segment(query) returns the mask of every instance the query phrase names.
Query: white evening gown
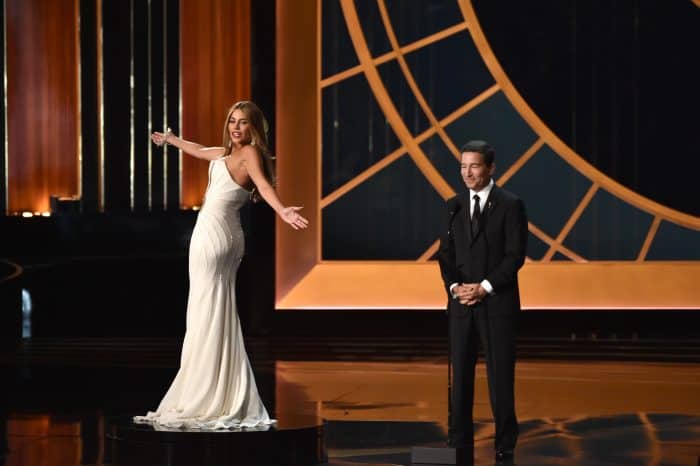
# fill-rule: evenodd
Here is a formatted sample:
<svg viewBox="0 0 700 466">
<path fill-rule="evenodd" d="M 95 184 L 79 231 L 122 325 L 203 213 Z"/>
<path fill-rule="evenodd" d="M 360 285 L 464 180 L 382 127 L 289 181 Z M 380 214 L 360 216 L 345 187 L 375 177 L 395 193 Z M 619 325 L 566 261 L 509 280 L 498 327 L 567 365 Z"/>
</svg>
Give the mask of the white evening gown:
<svg viewBox="0 0 700 466">
<path fill-rule="evenodd" d="M 191 238 L 189 253 L 189 274 L 190 286 L 187 309 L 186 328 L 179 371 L 156 411 L 143 416 L 134 417 L 134 422 L 151 423 L 157 426 L 206 429 L 225 429 L 247 427 L 264 427 L 274 423 L 261 401 L 244 345 L 236 305 L 235 284 L 237 271 L 244 251 L 244 237 L 239 218 L 239 209 L 248 199 L 249 193 L 233 181 L 226 166 L 224 158 L 210 162 L 208 185 L 203 206 L 198 216 Z"/>
</svg>

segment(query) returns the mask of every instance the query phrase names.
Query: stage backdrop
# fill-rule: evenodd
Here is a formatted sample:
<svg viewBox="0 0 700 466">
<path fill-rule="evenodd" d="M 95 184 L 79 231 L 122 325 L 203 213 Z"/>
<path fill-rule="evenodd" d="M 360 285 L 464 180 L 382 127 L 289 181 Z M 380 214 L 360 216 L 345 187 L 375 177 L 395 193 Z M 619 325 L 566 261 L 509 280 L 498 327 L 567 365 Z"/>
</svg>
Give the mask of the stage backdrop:
<svg viewBox="0 0 700 466">
<path fill-rule="evenodd" d="M 435 257 L 445 217 L 444 201 L 464 189 L 459 172 L 459 146 L 470 139 L 488 139 L 497 149 L 496 183 L 520 195 L 526 202 L 529 220 L 527 262 L 520 274 L 523 307 L 543 309 L 700 308 L 700 218 L 662 204 L 629 189 L 594 166 L 549 128 L 523 97 L 493 52 L 471 0 L 427 0 L 409 3 L 387 0 L 320 0 L 293 8 L 278 0 L 277 137 L 280 188 L 284 198 L 304 205 L 313 227 L 303 234 L 278 227 L 277 250 L 277 309 L 396 308 L 443 309 L 446 301 Z M 700 8 L 690 0 L 677 8 L 700 28 Z M 615 145 L 600 156 L 621 158 L 639 148 Z M 635 117 L 632 112 L 619 120 L 631 125 Z"/>
<path fill-rule="evenodd" d="M 251 0 L 2 0 L 3 85 L 0 89 L 0 212 L 10 216 L 22 213 L 50 213 L 50 196 L 79 198 L 83 213 L 110 212 L 159 212 L 199 206 L 207 185 L 207 164 L 179 154 L 173 147 L 157 148 L 150 142 L 150 133 L 171 128 L 175 133 L 207 145 L 220 145 L 226 111 L 235 101 L 250 98 Z"/>
</svg>

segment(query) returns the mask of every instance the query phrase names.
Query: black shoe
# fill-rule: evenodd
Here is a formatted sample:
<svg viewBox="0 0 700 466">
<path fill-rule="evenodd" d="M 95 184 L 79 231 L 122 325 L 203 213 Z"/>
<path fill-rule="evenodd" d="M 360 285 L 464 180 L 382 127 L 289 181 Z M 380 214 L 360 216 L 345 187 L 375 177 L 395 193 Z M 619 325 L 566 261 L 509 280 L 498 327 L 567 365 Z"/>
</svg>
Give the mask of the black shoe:
<svg viewBox="0 0 700 466">
<path fill-rule="evenodd" d="M 496 449 L 495 459 L 497 463 L 512 463 L 513 461 L 514 452 L 513 449 Z"/>
</svg>

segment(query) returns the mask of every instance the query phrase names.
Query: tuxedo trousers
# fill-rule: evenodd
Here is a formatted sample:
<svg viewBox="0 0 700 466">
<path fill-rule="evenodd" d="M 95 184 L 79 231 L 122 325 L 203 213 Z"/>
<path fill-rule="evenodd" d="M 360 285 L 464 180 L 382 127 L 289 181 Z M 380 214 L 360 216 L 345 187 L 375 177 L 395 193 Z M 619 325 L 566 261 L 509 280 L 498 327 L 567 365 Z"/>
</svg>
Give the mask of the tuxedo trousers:
<svg viewBox="0 0 700 466">
<path fill-rule="evenodd" d="M 485 355 L 490 402 L 495 423 L 495 450 L 513 449 L 516 444 L 519 430 L 514 405 L 514 375 L 516 351 L 516 332 L 518 315 L 514 313 L 490 315 L 486 304 L 468 307 L 454 301 L 450 304 L 449 317 L 450 347 L 452 368 L 451 410 L 448 438 L 449 444 L 455 447 L 472 444 L 474 435 L 473 416 L 475 367 L 478 359 L 479 342 L 483 348 Z"/>
</svg>

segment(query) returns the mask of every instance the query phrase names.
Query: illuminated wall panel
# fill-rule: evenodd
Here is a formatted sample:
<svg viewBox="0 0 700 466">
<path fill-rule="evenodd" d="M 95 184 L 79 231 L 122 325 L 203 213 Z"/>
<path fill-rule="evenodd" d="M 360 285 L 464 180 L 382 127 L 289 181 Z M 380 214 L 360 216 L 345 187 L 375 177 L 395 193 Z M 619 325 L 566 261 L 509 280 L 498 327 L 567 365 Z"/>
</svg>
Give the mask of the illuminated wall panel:
<svg viewBox="0 0 700 466">
<path fill-rule="evenodd" d="M 549 309 L 653 308 L 700 309 L 700 292 L 695 287 L 700 270 L 695 251 L 700 250 L 700 218 L 668 208 L 627 189 L 586 162 L 546 126 L 517 91 L 493 54 L 469 0 L 418 3 L 408 10 L 395 1 L 326 0 L 316 2 L 317 11 L 306 11 L 303 18 L 316 18 L 315 26 L 281 14 L 285 1 L 278 1 L 278 44 L 296 41 L 294 51 L 278 53 L 278 95 L 295 94 L 294 103 L 278 101 L 278 126 L 294 132 L 295 139 L 278 137 L 277 148 L 281 154 L 294 153 L 294 163 L 278 165 L 280 178 L 294 184 L 285 191 L 286 198 L 301 199 L 309 209 L 313 227 L 303 234 L 278 228 L 277 271 L 277 305 L 278 309 L 389 308 L 444 309 L 446 299 L 434 258 L 445 199 L 464 189 L 458 175 L 459 146 L 469 139 L 487 139 L 497 147 L 496 183 L 521 195 L 530 211 L 528 260 L 520 274 L 523 307 Z M 299 109 L 304 109 L 304 125 L 295 124 Z"/>
<path fill-rule="evenodd" d="M 79 194 L 79 154 L 78 137 L 79 133 L 78 44 L 78 0 L 55 1 L 45 0 L 6 0 L 5 4 L 7 104 L 7 167 L 8 192 L 7 207 L 8 212 L 24 211 L 49 211 L 49 195 L 72 196 Z"/>
</svg>

